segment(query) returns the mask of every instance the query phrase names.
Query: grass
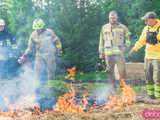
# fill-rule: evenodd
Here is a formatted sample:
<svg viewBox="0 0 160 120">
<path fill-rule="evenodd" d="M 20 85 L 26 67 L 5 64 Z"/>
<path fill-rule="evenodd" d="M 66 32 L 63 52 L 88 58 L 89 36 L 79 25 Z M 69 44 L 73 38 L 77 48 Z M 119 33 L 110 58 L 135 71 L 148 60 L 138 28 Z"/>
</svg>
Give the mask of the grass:
<svg viewBox="0 0 160 120">
<path fill-rule="evenodd" d="M 84 87 L 81 89 L 85 88 L 84 90 L 88 92 L 88 93 L 92 93 L 97 89 L 102 88 L 104 87 L 105 89 L 107 85 L 108 86 L 111 84 L 108 84 L 108 80 L 107 80 L 108 78 L 107 73 L 101 72 L 97 73 L 93 72 L 92 73 L 88 73 L 78 74 L 75 75 L 75 80 L 87 80 L 85 81 L 90 80 L 106 80 L 106 83 L 79 83 L 81 84 L 79 85 Z M 63 84 L 65 83 L 60 80 L 65 80 L 65 75 L 57 75 L 56 78 L 57 79 L 60 81 L 57 83 L 55 83 L 55 89 L 56 87 L 59 91 L 60 90 L 62 89 L 63 93 L 64 91 L 68 91 L 67 90 L 66 84 Z M 144 86 L 140 86 L 140 85 L 138 86 L 131 86 L 137 94 L 145 92 L 144 91 Z M 121 93 L 121 89 L 119 88 L 116 93 Z M 80 86 L 79 90 L 82 88 Z"/>
</svg>

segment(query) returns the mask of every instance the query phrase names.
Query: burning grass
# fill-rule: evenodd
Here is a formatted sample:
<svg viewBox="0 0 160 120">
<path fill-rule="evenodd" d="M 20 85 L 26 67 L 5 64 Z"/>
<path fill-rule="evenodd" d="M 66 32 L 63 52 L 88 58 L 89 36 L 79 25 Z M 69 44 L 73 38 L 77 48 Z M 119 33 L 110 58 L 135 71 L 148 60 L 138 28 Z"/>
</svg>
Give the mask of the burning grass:
<svg viewBox="0 0 160 120">
<path fill-rule="evenodd" d="M 138 109 L 137 108 L 138 113 L 133 113 L 134 109 L 130 105 L 135 104 L 132 106 L 136 106 L 135 101 L 136 103 L 136 94 L 132 88 L 126 84 L 124 79 L 121 80 L 122 91 L 120 95 L 114 94 L 110 95 L 108 100 L 106 100 L 105 104 L 97 104 L 96 101 L 92 101 L 92 103 L 88 100 L 88 96 L 87 93 L 80 96 L 82 97 L 78 99 L 75 91 L 72 86 L 72 82 L 76 81 L 74 77 L 76 73 L 76 67 L 72 67 L 74 68 L 68 69 L 67 68 L 68 74 L 65 78 L 71 80 L 71 83 L 69 87 L 68 85 L 69 91 L 62 96 L 58 98 L 56 104 L 52 104 L 49 106 L 56 106 L 54 107 L 56 108 L 52 107 L 53 109 L 49 111 L 47 110 L 41 111 L 40 105 L 26 105 L 30 107 L 25 107 L 26 103 L 30 103 L 30 101 L 28 102 L 29 101 L 24 102 L 26 100 L 31 100 L 31 103 L 34 103 L 32 97 L 26 98 L 28 99 L 23 100 L 24 103 L 20 104 L 19 105 L 18 107 L 13 105 L 11 106 L 7 100 L 6 101 L 7 105 L 6 105 L 8 109 L 7 112 L 2 111 L 0 112 L 0 116 L 5 118 L 9 117 L 11 119 L 15 119 L 19 120 L 19 118 L 25 120 L 53 120 L 69 120 L 67 119 L 74 120 L 95 120 L 99 119 L 106 120 L 119 119 L 118 115 L 123 117 L 122 118 L 126 117 L 127 118 L 135 118 L 135 115 L 139 116 L 139 113 L 143 112 Z M 139 106 L 137 107 L 141 107 L 143 106 Z"/>
</svg>

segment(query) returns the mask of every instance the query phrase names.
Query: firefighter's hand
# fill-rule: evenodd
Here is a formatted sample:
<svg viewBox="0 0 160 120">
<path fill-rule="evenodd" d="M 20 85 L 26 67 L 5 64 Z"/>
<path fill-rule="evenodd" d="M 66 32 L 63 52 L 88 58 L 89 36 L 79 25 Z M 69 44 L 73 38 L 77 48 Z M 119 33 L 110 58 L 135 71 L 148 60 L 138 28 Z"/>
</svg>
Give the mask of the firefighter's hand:
<svg viewBox="0 0 160 120">
<path fill-rule="evenodd" d="M 18 61 L 19 64 L 23 64 L 25 62 L 26 58 L 23 56 L 19 58 Z"/>
<path fill-rule="evenodd" d="M 107 66 L 105 70 L 105 72 L 111 72 L 112 70 L 113 69 L 109 66 Z"/>
<path fill-rule="evenodd" d="M 58 52 L 58 56 L 61 57 L 63 52 L 61 50 L 59 51 Z"/>
<path fill-rule="evenodd" d="M 121 46 L 121 51 L 124 52 L 127 50 L 127 46 L 123 46 L 122 48 Z"/>
<path fill-rule="evenodd" d="M 101 53 L 99 56 L 100 59 L 103 59 L 104 57 L 103 53 L 102 55 Z"/>
<path fill-rule="evenodd" d="M 133 50 L 130 50 L 129 54 L 128 52 L 128 57 L 129 57 L 136 51 L 132 49 Z"/>
</svg>

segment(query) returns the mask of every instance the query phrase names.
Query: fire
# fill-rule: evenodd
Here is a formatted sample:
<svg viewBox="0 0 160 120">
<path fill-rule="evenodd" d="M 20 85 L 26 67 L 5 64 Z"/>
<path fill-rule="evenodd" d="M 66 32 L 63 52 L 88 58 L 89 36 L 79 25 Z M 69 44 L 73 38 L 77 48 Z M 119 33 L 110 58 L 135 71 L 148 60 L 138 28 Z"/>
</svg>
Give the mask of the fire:
<svg viewBox="0 0 160 120">
<path fill-rule="evenodd" d="M 129 105 L 133 104 L 136 100 L 136 94 L 134 90 L 130 86 L 126 85 L 125 81 L 124 80 L 123 78 L 121 81 L 122 88 L 122 92 L 120 96 L 116 95 L 113 95 L 109 96 L 109 100 L 106 104 L 105 109 L 110 109 L 115 107 L 119 107 L 122 108 Z"/>
<path fill-rule="evenodd" d="M 74 75 L 75 77 L 76 71 L 76 67 L 75 66 L 69 69 L 67 69 L 67 73 L 68 72 L 70 73 L 64 77 L 67 79 L 69 79 L 74 82 L 75 80 Z"/>
<path fill-rule="evenodd" d="M 29 115 L 33 114 L 32 115 L 36 113 L 36 114 L 40 114 L 40 108 L 39 104 L 38 104 L 34 102 L 36 98 L 35 97 L 35 96 L 28 95 L 28 96 L 23 97 L 19 100 L 20 101 L 14 104 L 9 104 L 11 103 L 9 99 L 5 98 L 4 98 L 6 110 L 5 112 L 1 110 L 0 111 L 0 115 L 1 117 L 5 117 L 14 118 L 18 116 L 27 115 L 27 114 Z"/>
<path fill-rule="evenodd" d="M 130 86 L 126 85 L 125 80 L 123 79 L 121 80 L 122 92 L 120 95 L 111 95 L 110 94 L 109 99 L 106 104 L 100 105 L 96 104 L 96 102 L 91 106 L 88 105 L 87 94 L 84 94 L 78 99 L 75 91 L 72 85 L 72 84 L 75 80 L 76 68 L 75 66 L 67 70 L 69 74 L 65 76 L 65 78 L 71 80 L 71 82 L 69 88 L 70 88 L 68 92 L 63 95 L 63 96 L 58 98 L 58 102 L 56 104 L 54 111 L 63 112 L 81 113 L 85 114 L 90 112 L 94 110 L 95 109 L 99 109 L 102 107 L 105 109 L 109 110 L 116 107 L 122 108 L 132 104 L 135 102 L 136 98 L 136 94 L 135 92 Z M 18 116 L 27 115 L 39 115 L 47 112 L 48 111 L 40 112 L 40 105 L 36 103 L 35 104 L 36 96 L 33 96 L 29 95 L 25 97 L 21 97 L 24 99 L 20 99 L 16 104 L 10 104 L 11 102 L 6 98 L 4 98 L 5 104 L 4 104 L 7 109 L 7 112 L 0 110 L 0 117 L 7 117 L 14 118 Z"/>
<path fill-rule="evenodd" d="M 88 102 L 86 98 L 86 94 L 82 95 L 83 96 L 82 100 L 78 102 L 76 101 L 75 92 L 73 89 L 72 91 L 63 95 L 63 97 L 59 97 L 58 102 L 57 101 L 55 111 L 64 112 L 80 113 L 86 113 L 85 111 L 86 109 L 86 105 L 87 107 Z"/>
<path fill-rule="evenodd" d="M 86 99 L 87 94 L 83 94 L 82 96 L 82 100 L 77 101 L 76 95 L 75 91 L 72 86 L 72 82 L 74 82 L 75 78 L 74 77 L 76 72 L 76 68 L 75 66 L 70 69 L 68 69 L 66 70 L 70 73 L 64 78 L 66 78 L 72 81 L 71 84 L 70 85 L 70 89 L 71 89 L 68 93 L 64 94 L 61 98 L 60 96 L 57 103 L 56 102 L 56 106 L 55 110 L 61 112 L 65 112 L 80 113 L 88 113 L 85 111 L 88 103 L 87 97 Z"/>
</svg>

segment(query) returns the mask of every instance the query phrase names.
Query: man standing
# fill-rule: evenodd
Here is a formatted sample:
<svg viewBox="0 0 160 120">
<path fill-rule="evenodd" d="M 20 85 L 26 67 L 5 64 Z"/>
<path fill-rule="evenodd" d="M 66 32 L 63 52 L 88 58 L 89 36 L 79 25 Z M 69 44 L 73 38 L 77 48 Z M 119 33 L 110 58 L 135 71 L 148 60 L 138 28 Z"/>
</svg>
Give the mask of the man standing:
<svg viewBox="0 0 160 120">
<path fill-rule="evenodd" d="M 41 78 L 45 67 L 47 68 L 48 76 L 48 80 L 49 86 L 52 86 L 53 82 L 55 79 L 56 61 L 56 52 L 58 52 L 58 56 L 62 56 L 62 46 L 60 40 L 51 29 L 49 29 L 45 28 L 45 24 L 42 19 L 37 19 L 33 21 L 33 26 L 32 26 L 35 31 L 33 32 L 32 33 L 29 40 L 28 47 L 25 52 L 21 58 L 19 62 L 22 63 L 28 55 L 30 53 L 31 53 L 34 48 L 36 49 L 36 55 L 34 68 L 35 72 L 37 72 L 38 77 L 40 76 Z"/>
<path fill-rule="evenodd" d="M 18 60 L 14 60 L 17 58 L 17 49 L 16 42 L 13 38 L 12 34 L 8 32 L 5 28 L 5 23 L 4 19 L 0 19 L 0 79 L 9 79 L 9 77 L 13 77 L 16 75 L 14 74 L 15 68 L 12 68 L 12 66 L 15 66 L 16 62 L 14 62 Z"/>
<path fill-rule="evenodd" d="M 114 68 L 117 63 L 118 70 L 120 74 L 120 79 L 125 79 L 126 77 L 125 63 L 125 59 L 123 53 L 129 46 L 130 45 L 130 41 L 129 39 L 130 33 L 126 26 L 118 22 L 118 16 L 116 11 L 111 11 L 109 14 L 109 23 L 104 25 L 102 28 L 100 35 L 99 50 L 99 57 L 101 60 L 104 56 L 106 64 L 106 69 L 108 72 L 109 81 L 113 84 L 114 90 L 116 87 L 115 81 Z"/>
<path fill-rule="evenodd" d="M 142 16 L 142 20 L 144 20 L 146 25 L 143 30 L 141 35 L 139 39 L 136 43 L 135 45 L 131 50 L 128 55 L 131 56 L 134 52 L 138 51 L 141 47 L 146 46 L 145 53 L 145 62 L 144 66 L 146 82 L 147 86 L 147 93 L 149 97 L 149 98 L 153 99 L 158 98 L 160 98 L 160 31 L 160 20 L 157 19 L 157 16 L 155 12 L 147 12 L 143 18 Z"/>
</svg>

